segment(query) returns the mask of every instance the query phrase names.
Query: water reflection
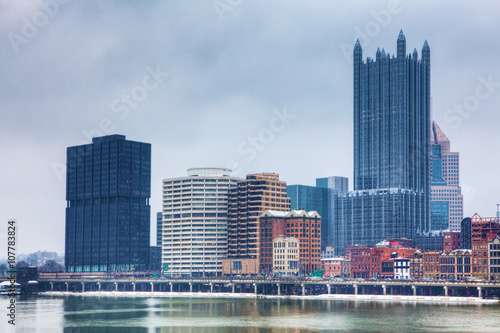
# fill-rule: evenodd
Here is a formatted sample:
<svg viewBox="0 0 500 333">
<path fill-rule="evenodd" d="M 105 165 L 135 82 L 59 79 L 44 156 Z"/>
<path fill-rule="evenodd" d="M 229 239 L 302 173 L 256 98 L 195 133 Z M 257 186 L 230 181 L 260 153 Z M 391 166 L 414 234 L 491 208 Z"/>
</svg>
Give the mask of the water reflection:
<svg viewBox="0 0 500 333">
<path fill-rule="evenodd" d="M 91 332 L 100 333 L 137 332 L 141 333 L 172 332 L 271 332 L 275 333 L 316 332 L 343 332 L 348 331 L 369 332 L 497 332 L 500 325 L 500 306 L 435 305 L 431 304 L 304 300 L 276 299 L 229 299 L 139 298 L 91 297 L 73 296 L 64 298 L 41 297 L 19 301 L 18 326 L 20 332 Z M 8 299 L 0 299 L 0 307 L 6 306 Z M 0 324 L 0 332 L 6 332 Z"/>
</svg>

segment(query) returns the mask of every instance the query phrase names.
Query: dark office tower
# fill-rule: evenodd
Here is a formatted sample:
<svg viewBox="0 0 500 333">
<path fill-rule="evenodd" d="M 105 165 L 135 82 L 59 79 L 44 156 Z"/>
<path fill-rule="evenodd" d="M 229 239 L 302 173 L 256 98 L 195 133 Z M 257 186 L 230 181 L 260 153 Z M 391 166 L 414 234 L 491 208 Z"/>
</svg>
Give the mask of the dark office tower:
<svg viewBox="0 0 500 333">
<path fill-rule="evenodd" d="M 353 103 L 354 115 L 354 191 L 340 198 L 342 202 L 339 213 L 342 217 L 343 227 L 339 229 L 344 233 L 335 247 L 351 244 L 360 244 L 372 246 L 386 238 L 414 238 L 417 232 L 429 231 L 430 172 L 430 50 L 426 41 L 423 47 L 421 60 L 416 51 L 406 56 L 406 39 L 401 30 L 397 42 L 397 57 L 391 56 L 383 50 L 377 50 L 375 59 L 367 58 L 366 62 L 362 60 L 362 49 L 358 40 L 354 48 L 354 99 Z"/>
<path fill-rule="evenodd" d="M 465 217 L 461 222 L 461 248 L 464 249 L 472 249 L 471 244 L 471 238 L 472 240 L 471 234 L 472 226 L 470 217 Z"/>
<path fill-rule="evenodd" d="M 162 212 L 157 212 L 157 225 L 156 242 L 156 246 L 162 247 Z"/>
<path fill-rule="evenodd" d="M 429 192 L 430 118 L 430 50 L 426 41 L 423 47 L 421 60 L 418 60 L 417 51 L 406 57 L 406 39 L 401 30 L 397 43 L 397 58 L 391 57 L 383 51 L 377 50 L 376 60 L 369 58 L 363 63 L 361 44 L 357 42 L 354 51 L 354 190 L 389 188 L 399 188 L 410 189 L 420 192 Z"/>
<path fill-rule="evenodd" d="M 147 266 L 150 248 L 150 207 L 149 203 L 151 183 L 151 144 L 129 141 L 122 134 L 93 138 L 92 144 L 71 147 L 67 148 L 66 229 L 66 249 L 65 256 L 67 272 L 83 272 L 145 270 Z"/>
</svg>

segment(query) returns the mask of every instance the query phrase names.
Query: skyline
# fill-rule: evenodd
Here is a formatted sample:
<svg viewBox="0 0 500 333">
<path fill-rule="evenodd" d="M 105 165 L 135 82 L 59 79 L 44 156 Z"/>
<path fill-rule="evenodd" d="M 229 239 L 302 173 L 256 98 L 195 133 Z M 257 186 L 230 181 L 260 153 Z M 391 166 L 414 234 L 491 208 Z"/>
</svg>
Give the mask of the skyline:
<svg viewBox="0 0 500 333">
<path fill-rule="evenodd" d="M 464 198 L 464 216 L 494 216 L 500 197 L 500 189 L 494 189 L 500 177 L 495 171 L 500 159 L 493 149 L 500 141 L 496 129 L 500 115 L 494 111 L 500 100 L 500 66 L 497 60 L 500 46 L 491 41 L 491 34 L 500 24 L 494 14 L 500 5 L 490 0 L 480 6 L 463 1 L 445 1 L 438 4 L 386 1 L 356 3 L 319 1 L 314 3 L 258 2 L 217 1 L 197 4 L 177 2 L 148 4 L 47 1 L 54 6 L 44 9 L 36 4 L 0 1 L 0 66 L 3 77 L 0 90 L 1 130 L 1 155 L 4 159 L 1 168 L 1 220 L 16 219 L 19 227 L 17 253 L 29 253 L 41 250 L 64 252 L 65 175 L 64 171 L 66 148 L 90 142 L 93 135 L 122 134 L 130 140 L 152 143 L 151 237 L 155 238 L 156 212 L 161 210 L 162 179 L 185 176 L 185 169 L 196 167 L 232 167 L 234 176 L 243 177 L 248 173 L 275 172 L 288 184 L 314 185 L 315 179 L 330 176 L 348 177 L 353 185 L 352 52 L 356 38 L 360 38 L 365 56 L 373 57 L 378 46 L 396 55 L 395 41 L 401 28 L 407 36 L 407 54 L 427 40 L 432 50 L 431 85 L 434 119 L 450 139 L 452 151 L 460 153 L 460 181 Z M 0 229 L 0 241 L 5 242 L 6 227 Z M 29 35 L 29 22 L 34 28 Z"/>
</svg>

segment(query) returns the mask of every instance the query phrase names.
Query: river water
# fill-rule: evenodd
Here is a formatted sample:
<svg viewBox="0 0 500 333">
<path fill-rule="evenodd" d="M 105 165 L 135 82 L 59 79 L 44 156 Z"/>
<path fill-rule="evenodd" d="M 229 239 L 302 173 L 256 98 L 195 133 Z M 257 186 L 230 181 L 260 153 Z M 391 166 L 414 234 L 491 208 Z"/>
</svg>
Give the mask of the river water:
<svg viewBox="0 0 500 333">
<path fill-rule="evenodd" d="M 9 300 L 6 296 L 0 298 L 1 315 L 0 332 L 69 332 L 118 333 L 137 332 L 141 333 L 166 332 L 317 332 L 500 332 L 500 305 L 466 305 L 345 301 L 300 300 L 274 299 L 231 299 L 108 297 L 82 296 L 44 297 L 16 298 L 16 325 L 15 330 L 7 323 L 6 310 Z"/>
</svg>

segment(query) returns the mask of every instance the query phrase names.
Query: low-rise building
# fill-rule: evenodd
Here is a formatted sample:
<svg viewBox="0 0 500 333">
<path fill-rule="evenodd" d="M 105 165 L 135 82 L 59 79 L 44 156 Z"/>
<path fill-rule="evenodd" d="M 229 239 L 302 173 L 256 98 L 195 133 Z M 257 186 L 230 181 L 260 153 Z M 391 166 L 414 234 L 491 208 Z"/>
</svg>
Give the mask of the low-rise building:
<svg viewBox="0 0 500 333">
<path fill-rule="evenodd" d="M 395 258 L 394 261 L 394 278 L 398 280 L 410 279 L 410 264 L 408 256 L 403 258 Z"/>
<path fill-rule="evenodd" d="M 381 262 L 381 269 L 379 277 L 383 279 L 393 279 L 394 277 L 394 258 L 388 258 L 386 259 L 382 259 Z"/>
<path fill-rule="evenodd" d="M 349 266 L 344 263 L 349 261 L 348 260 L 348 259 L 341 257 L 334 257 L 332 258 L 326 258 L 322 259 L 323 269 L 323 276 L 326 277 L 349 277 L 348 272 L 346 269 Z"/>
<path fill-rule="evenodd" d="M 440 252 L 438 251 L 429 251 L 423 253 L 423 277 L 427 279 L 439 279 L 440 273 Z"/>
<path fill-rule="evenodd" d="M 413 279 L 421 279 L 424 277 L 423 254 L 418 251 L 413 255 L 409 257 L 410 274 L 410 278 Z"/>
<path fill-rule="evenodd" d="M 351 260 L 347 258 L 343 261 L 342 260 L 341 277 L 346 278 L 350 277 L 351 275 Z"/>
<path fill-rule="evenodd" d="M 299 265 L 300 255 L 299 251 L 300 247 L 299 240 L 294 237 L 284 237 L 280 236 L 273 240 L 273 274 L 281 276 L 283 275 L 288 276 L 293 275 L 297 275 L 299 272 Z"/>
<path fill-rule="evenodd" d="M 480 280 L 487 279 L 488 275 L 488 239 L 477 241 L 472 242 L 472 274 L 475 278 Z"/>
<path fill-rule="evenodd" d="M 471 276 L 471 250 L 465 250 L 458 249 L 453 251 L 443 251 L 440 256 L 440 269 L 439 267 L 440 274 L 439 278 L 442 279 L 449 280 L 454 279 L 459 280 L 463 280 Z"/>
<path fill-rule="evenodd" d="M 417 249 L 413 248 L 408 248 L 400 244 L 395 240 L 384 240 L 376 245 L 376 247 L 371 248 L 361 245 L 346 247 L 346 257 L 351 258 L 351 277 L 367 279 L 372 278 L 394 278 L 394 262 L 387 259 L 402 258 L 408 258 L 416 253 Z"/>
<path fill-rule="evenodd" d="M 490 274 L 489 279 L 493 281 L 500 281 L 500 236 L 497 235 L 495 238 L 491 239 L 488 244 L 489 260 L 489 272 Z"/>
<path fill-rule="evenodd" d="M 353 246 L 346 247 L 346 256 L 350 258 L 351 268 L 351 278 L 361 278 L 366 279 L 374 277 L 378 277 L 380 274 L 380 257 L 371 257 L 371 248 L 367 246 L 363 245 L 357 245 Z"/>
</svg>

